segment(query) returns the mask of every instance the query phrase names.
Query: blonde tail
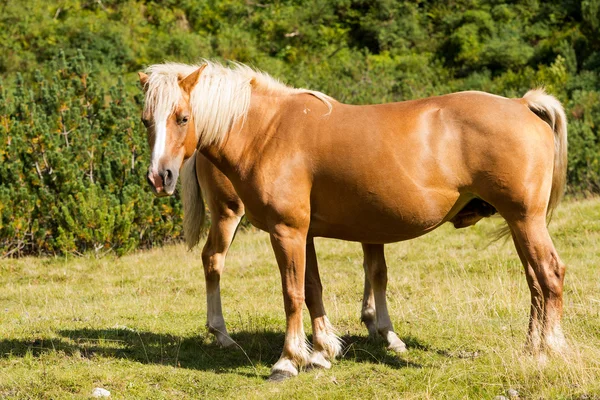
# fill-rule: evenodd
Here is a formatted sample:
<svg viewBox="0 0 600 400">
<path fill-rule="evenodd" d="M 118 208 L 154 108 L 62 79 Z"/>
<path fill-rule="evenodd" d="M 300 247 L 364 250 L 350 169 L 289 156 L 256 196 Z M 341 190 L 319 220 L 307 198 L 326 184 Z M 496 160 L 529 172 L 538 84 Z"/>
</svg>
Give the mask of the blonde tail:
<svg viewBox="0 0 600 400">
<path fill-rule="evenodd" d="M 204 227 L 205 209 L 201 188 L 199 184 L 196 172 L 196 159 L 197 151 L 189 159 L 185 161 L 182 167 L 180 175 L 181 179 L 182 201 L 184 212 L 184 216 L 183 225 L 184 235 L 187 246 L 190 250 L 198 244 Z"/>
<path fill-rule="evenodd" d="M 547 212 L 547 221 L 550 222 L 554 211 L 560 202 L 564 194 L 566 185 L 567 175 L 567 119 L 563 108 L 560 102 L 554 97 L 545 93 L 544 89 L 534 89 L 526 93 L 522 98 L 527 102 L 529 107 L 536 115 L 549 124 L 553 131 L 555 136 L 554 145 L 555 153 L 552 185 Z"/>
</svg>

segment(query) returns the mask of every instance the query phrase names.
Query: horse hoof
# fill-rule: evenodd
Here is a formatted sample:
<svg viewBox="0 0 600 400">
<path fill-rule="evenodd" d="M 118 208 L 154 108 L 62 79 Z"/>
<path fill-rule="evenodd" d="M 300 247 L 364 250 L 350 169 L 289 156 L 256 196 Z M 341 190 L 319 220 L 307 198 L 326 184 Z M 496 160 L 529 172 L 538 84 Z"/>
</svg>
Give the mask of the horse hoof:
<svg viewBox="0 0 600 400">
<path fill-rule="evenodd" d="M 318 369 L 330 369 L 331 367 L 331 362 L 324 357 L 322 353 L 318 352 L 319 353 L 314 353 L 312 354 L 308 363 L 306 367 L 307 370 Z"/>
<path fill-rule="evenodd" d="M 228 336 L 217 336 L 217 341 L 220 347 L 223 348 L 228 348 L 232 347 L 236 344 L 235 341 Z"/>
<path fill-rule="evenodd" d="M 293 377 L 296 376 L 292 373 L 287 371 L 283 371 L 278 370 L 274 371 L 273 371 L 267 380 L 267 381 L 272 382 L 280 382 Z"/>
<path fill-rule="evenodd" d="M 395 344 L 393 344 L 388 346 L 388 349 L 396 353 L 403 353 L 407 351 L 407 349 L 406 345 L 402 342 Z"/>
</svg>

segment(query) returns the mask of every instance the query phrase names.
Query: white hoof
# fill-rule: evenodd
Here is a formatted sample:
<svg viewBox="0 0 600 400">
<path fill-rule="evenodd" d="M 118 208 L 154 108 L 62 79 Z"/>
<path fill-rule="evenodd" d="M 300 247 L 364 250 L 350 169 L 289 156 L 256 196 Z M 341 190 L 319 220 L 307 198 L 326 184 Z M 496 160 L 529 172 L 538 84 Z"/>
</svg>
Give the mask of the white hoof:
<svg viewBox="0 0 600 400">
<path fill-rule="evenodd" d="M 313 352 L 310 357 L 308 362 L 307 369 L 319 368 L 322 369 L 330 369 L 331 367 L 331 362 L 326 358 L 322 352 Z"/>
<path fill-rule="evenodd" d="M 272 382 L 278 382 L 298 375 L 298 370 L 292 362 L 291 360 L 284 358 L 280 358 L 274 366 L 272 367 L 270 376 L 269 376 L 268 380 Z"/>
<path fill-rule="evenodd" d="M 393 331 L 389 331 L 386 336 L 386 339 L 388 343 L 388 349 L 397 353 L 400 353 L 408 351 L 407 350 L 405 343 L 397 337 L 397 336 Z"/>
</svg>

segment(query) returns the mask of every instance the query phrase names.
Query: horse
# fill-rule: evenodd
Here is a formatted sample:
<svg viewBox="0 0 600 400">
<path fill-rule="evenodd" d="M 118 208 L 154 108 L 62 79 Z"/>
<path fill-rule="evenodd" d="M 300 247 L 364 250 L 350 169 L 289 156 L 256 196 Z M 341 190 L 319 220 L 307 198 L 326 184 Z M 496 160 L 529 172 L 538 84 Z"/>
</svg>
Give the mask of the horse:
<svg viewBox="0 0 600 400">
<path fill-rule="evenodd" d="M 530 317 L 526 345 L 533 352 L 563 352 L 567 346 L 561 326 L 565 265 L 560 259 L 546 227 L 563 195 L 566 183 L 567 147 L 566 117 L 560 101 L 540 89 L 529 90 L 522 98 L 512 99 L 476 91 L 469 91 L 394 103 L 361 106 L 344 104 L 320 92 L 290 87 L 265 74 L 239 63 L 230 67 L 206 60 L 198 65 L 167 63 L 152 65 L 139 77 L 146 91 L 143 117 L 149 127 L 148 138 L 152 153 L 147 178 L 157 194 L 172 194 L 182 161 L 197 149 L 229 179 L 244 204 L 247 218 L 253 225 L 268 232 L 281 275 L 286 324 L 283 352 L 271 370 L 270 380 L 279 380 L 294 376 L 311 360 L 302 324 L 307 251 L 307 244 L 315 237 L 327 237 L 364 243 L 376 251 L 367 274 L 375 296 L 377 330 L 382 331 L 390 321 L 380 317 L 387 279 L 387 268 L 383 252 L 384 244 L 412 239 L 430 232 L 447 221 L 464 228 L 494 213 L 501 215 L 524 267 L 531 296 Z M 315 347 L 323 346 L 317 334 Z"/>
<path fill-rule="evenodd" d="M 234 239 L 236 231 L 244 214 L 244 205 L 228 178 L 212 164 L 208 159 L 198 152 L 194 152 L 192 156 L 185 161 L 180 171 L 184 217 L 183 228 L 187 247 L 191 250 L 199 243 L 205 218 L 205 201 L 210 212 L 211 224 L 205 244 L 202 251 L 202 261 L 205 275 L 207 307 L 207 328 L 215 337 L 219 345 L 224 348 L 232 346 L 235 342 L 228 334 L 222 311 L 220 291 L 220 278 L 225 266 L 225 260 L 230 246 Z M 331 368 L 330 358 L 334 358 L 342 352 L 342 344 L 338 339 L 326 315 L 322 299 L 322 285 L 320 280 L 314 242 L 309 241 L 306 248 L 307 256 L 305 291 L 307 305 L 315 321 L 319 321 L 318 317 L 322 317 L 321 324 L 313 328 L 317 335 L 325 336 L 316 343 L 309 361 L 309 365 L 316 368 Z M 374 295 L 368 279 L 369 274 L 365 273 L 361 320 L 366 325 L 370 337 L 375 337 L 378 333 L 376 328 Z M 388 349 L 399 353 L 406 350 L 406 346 L 397 336 L 390 321 L 391 332 L 381 332 L 388 343 Z M 363 264 L 365 271 L 369 271 L 369 263 L 373 258 L 368 249 Z M 318 343 L 327 343 L 328 346 L 318 347 Z M 385 317 L 390 319 L 386 312 Z"/>
</svg>

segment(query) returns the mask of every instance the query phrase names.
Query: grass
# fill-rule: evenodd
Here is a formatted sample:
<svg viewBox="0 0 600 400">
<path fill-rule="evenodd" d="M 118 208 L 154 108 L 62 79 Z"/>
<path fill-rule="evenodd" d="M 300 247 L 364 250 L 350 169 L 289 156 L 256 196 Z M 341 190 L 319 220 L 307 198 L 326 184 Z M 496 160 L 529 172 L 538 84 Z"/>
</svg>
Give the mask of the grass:
<svg viewBox="0 0 600 400">
<path fill-rule="evenodd" d="M 187 253 L 181 245 L 121 257 L 0 260 L 0 398 L 89 398 L 94 387 L 110 389 L 113 398 L 256 398 L 322 398 L 491 399 L 515 388 L 526 399 L 600 399 L 600 199 L 566 202 L 559 209 L 551 227 L 557 249 L 568 266 L 563 325 L 572 350 L 566 358 L 556 357 L 542 363 L 522 352 L 529 313 L 529 293 L 521 266 L 511 243 L 489 243 L 489 235 L 499 221 L 485 221 L 464 231 L 445 226 L 423 238 L 386 247 L 390 278 L 388 296 L 390 313 L 398 334 L 410 349 L 400 357 L 385 350 L 383 341 L 370 341 L 359 319 L 363 277 L 360 244 L 323 239 L 316 239 L 328 315 L 346 342 L 345 354 L 330 370 L 302 372 L 298 377 L 276 385 L 265 380 L 282 347 L 285 321 L 279 274 L 266 233 L 251 230 L 239 233 L 231 249 L 222 283 L 223 306 L 228 327 L 239 348 L 220 350 L 204 327 L 206 310 L 204 283 L 199 250 Z M 305 311 L 305 329 L 310 333 L 310 322 Z"/>
</svg>

